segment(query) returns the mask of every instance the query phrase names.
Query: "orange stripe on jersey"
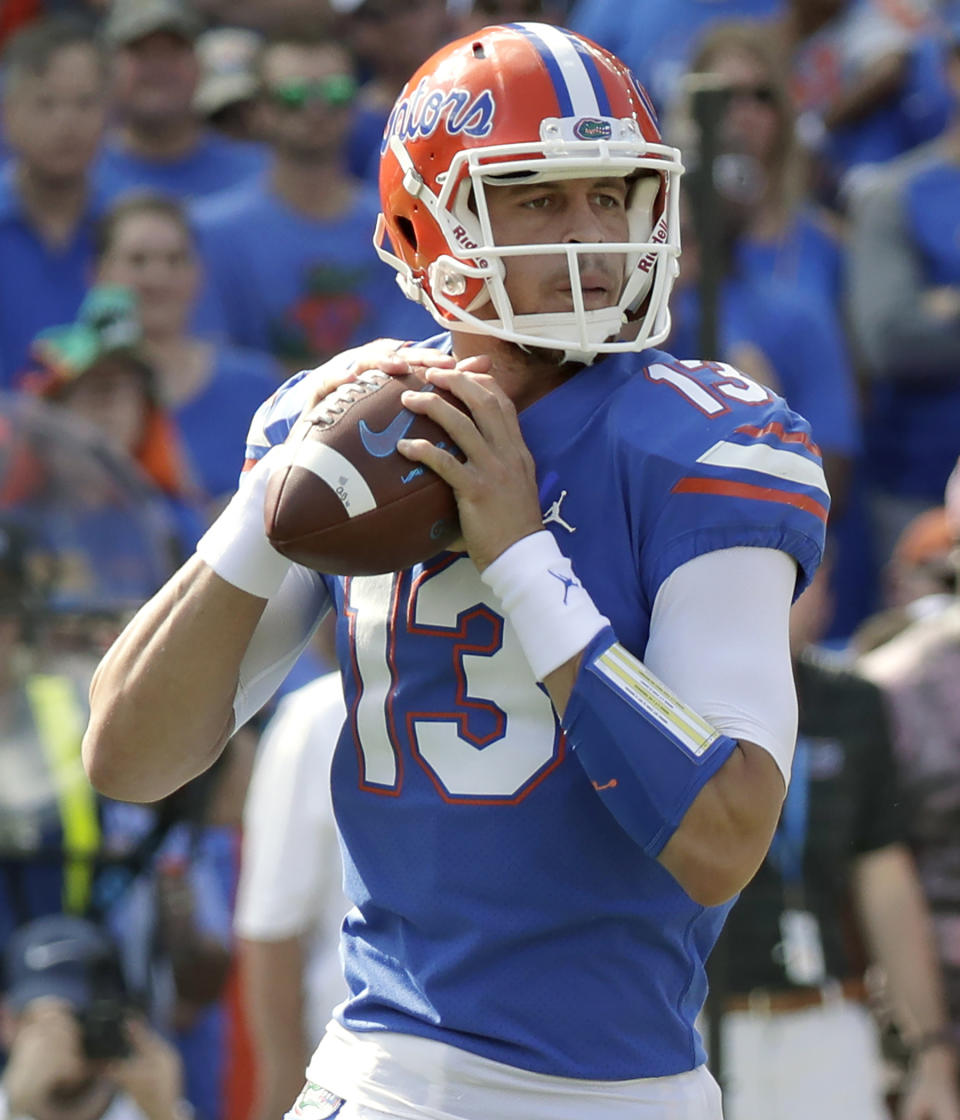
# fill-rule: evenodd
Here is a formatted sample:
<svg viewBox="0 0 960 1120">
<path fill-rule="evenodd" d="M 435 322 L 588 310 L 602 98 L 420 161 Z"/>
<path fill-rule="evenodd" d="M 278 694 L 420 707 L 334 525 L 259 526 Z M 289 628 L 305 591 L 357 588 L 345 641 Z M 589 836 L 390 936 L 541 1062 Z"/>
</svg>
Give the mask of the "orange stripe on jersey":
<svg viewBox="0 0 960 1120">
<path fill-rule="evenodd" d="M 244 460 L 240 473 L 244 473 L 252 469 L 260 460 L 255 458 L 248 458 Z"/>
<path fill-rule="evenodd" d="M 812 514 L 822 521 L 827 522 L 827 509 L 823 504 L 806 495 L 769 487 L 717 479 L 686 477 L 679 480 L 672 488 L 673 493 L 690 493 L 713 494 L 753 499 L 763 501 L 773 501 L 790 505 Z"/>
<path fill-rule="evenodd" d="M 819 446 L 814 442 L 807 433 L 799 431 L 787 431 L 780 422 L 772 422 L 761 428 L 750 425 L 746 425 L 736 428 L 736 432 L 758 438 L 771 433 L 785 443 L 799 443 L 820 458 L 821 454 Z"/>
</svg>

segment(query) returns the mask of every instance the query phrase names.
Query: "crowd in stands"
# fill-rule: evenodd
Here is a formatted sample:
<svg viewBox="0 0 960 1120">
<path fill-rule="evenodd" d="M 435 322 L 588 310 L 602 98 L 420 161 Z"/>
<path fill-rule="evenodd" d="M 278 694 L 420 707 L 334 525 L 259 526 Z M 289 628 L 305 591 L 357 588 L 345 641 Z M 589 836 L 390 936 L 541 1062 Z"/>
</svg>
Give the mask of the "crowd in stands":
<svg viewBox="0 0 960 1120">
<path fill-rule="evenodd" d="M 127 980 L 155 1028 L 174 1043 L 182 1069 L 174 1078 L 198 1120 L 267 1119 L 288 1096 L 329 1010 L 330 908 L 340 907 L 330 816 L 290 814 L 303 830 L 270 836 L 270 799 L 303 797 L 302 774 L 324 773 L 339 696 L 332 677 L 276 716 L 297 750 L 284 756 L 277 727 L 258 756 L 255 729 L 239 732 L 213 770 L 158 806 L 106 802 L 83 790 L 78 752 L 89 673 L 121 621 L 187 554 L 236 486 L 252 414 L 287 376 L 375 338 L 426 340 L 438 330 L 424 310 L 406 299 L 373 248 L 381 132 L 404 81 L 438 45 L 488 24 L 527 18 L 569 26 L 617 53 L 643 83 L 690 172 L 682 201 L 683 253 L 667 350 L 679 357 L 724 361 L 774 389 L 810 421 L 831 484 L 831 610 L 812 641 L 863 673 L 889 704 L 889 742 L 906 805 L 896 825 L 857 825 L 858 856 L 898 844 L 915 859 L 933 923 L 955 1045 L 960 1039 L 960 617 L 956 601 L 960 511 L 960 2 L 953 0 L 180 0 L 9 0 L 0 7 L 0 946 L 30 920 L 58 912 L 94 920 L 116 938 Z M 713 174 L 715 241 L 707 240 L 693 187 L 706 146 L 692 105 L 704 74 L 722 91 Z M 296 977 L 311 971 L 300 940 L 323 926 L 323 1008 L 296 999 Z M 278 875 L 301 846 L 314 845 L 328 864 L 290 887 Z M 255 755 L 259 769 L 247 809 L 250 835 L 268 848 L 242 866 L 243 809 Z M 326 647 L 306 658 L 287 691 L 334 667 Z M 706 270 L 719 279 L 715 308 L 705 303 L 700 282 Z M 770 983 L 733 966 L 736 991 Z M 327 754 L 301 759 L 316 723 Z M 297 1028 L 287 1046 L 279 1008 Z"/>
</svg>

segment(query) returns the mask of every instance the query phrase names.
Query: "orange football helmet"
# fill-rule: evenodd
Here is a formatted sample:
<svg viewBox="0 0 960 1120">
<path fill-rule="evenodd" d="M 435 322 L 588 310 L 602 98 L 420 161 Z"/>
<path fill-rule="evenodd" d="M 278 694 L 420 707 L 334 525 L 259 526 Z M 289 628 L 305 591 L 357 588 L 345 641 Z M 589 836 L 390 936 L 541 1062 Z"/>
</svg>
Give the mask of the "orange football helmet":
<svg viewBox="0 0 960 1120">
<path fill-rule="evenodd" d="M 669 334 L 668 298 L 679 266 L 679 177 L 683 170 L 678 150 L 663 143 L 650 102 L 625 65 L 610 53 L 575 33 L 545 24 L 519 23 L 487 28 L 442 48 L 413 75 L 394 106 L 384 133 L 380 170 L 381 214 L 375 238 L 378 254 L 398 271 L 398 283 L 409 298 L 422 304 L 444 328 L 496 336 L 519 344 L 563 350 L 566 359 L 589 362 L 599 353 L 640 349 L 657 344 Z M 498 184 L 616 176 L 632 179 L 627 204 L 629 241 L 620 243 L 561 243 L 497 246 L 491 226 L 485 192 Z M 503 282 L 509 257 L 523 254 L 560 254 L 567 258 L 574 306 L 569 313 L 515 314 Z M 625 280 L 616 304 L 587 311 L 579 280 L 581 256 L 614 253 L 625 264 Z"/>
</svg>

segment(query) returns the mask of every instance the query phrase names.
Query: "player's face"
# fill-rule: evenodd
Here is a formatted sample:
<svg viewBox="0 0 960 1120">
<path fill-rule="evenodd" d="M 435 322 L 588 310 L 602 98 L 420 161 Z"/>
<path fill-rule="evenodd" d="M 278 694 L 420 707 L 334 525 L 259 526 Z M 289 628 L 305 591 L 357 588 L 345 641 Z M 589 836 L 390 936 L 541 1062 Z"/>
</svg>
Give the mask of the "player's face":
<svg viewBox="0 0 960 1120">
<path fill-rule="evenodd" d="M 536 184 L 486 187 L 486 196 L 495 242 L 500 245 L 612 242 L 628 241 L 627 197 L 629 188 L 625 178 L 608 178 L 563 180 Z M 564 255 L 553 253 L 505 258 L 505 287 L 516 315 L 570 311 L 574 308 L 570 272 Z M 618 301 L 624 282 L 624 258 L 620 254 L 580 254 L 580 283 L 586 311 L 612 306 Z"/>
<path fill-rule="evenodd" d="M 184 329 L 199 282 L 199 268 L 192 241 L 180 224 L 164 214 L 146 211 L 130 213 L 117 223 L 110 244 L 98 268 L 97 282 L 131 287 L 138 295 L 142 325 L 146 336 L 176 335 Z"/>
<path fill-rule="evenodd" d="M 104 77 L 96 54 L 88 45 L 74 44 L 59 50 L 42 73 L 23 75 L 9 85 L 4 114 L 4 122 L 10 145 L 33 171 L 48 179 L 69 179 L 82 174 L 96 155 L 104 130 L 107 110 L 107 98 Z"/>
</svg>

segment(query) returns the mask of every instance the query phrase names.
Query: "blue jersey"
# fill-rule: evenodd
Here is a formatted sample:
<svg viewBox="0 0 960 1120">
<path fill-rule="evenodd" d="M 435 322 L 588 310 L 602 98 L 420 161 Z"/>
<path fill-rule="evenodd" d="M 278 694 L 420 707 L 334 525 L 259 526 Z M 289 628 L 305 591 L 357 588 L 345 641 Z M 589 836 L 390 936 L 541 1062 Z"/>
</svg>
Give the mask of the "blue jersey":
<svg viewBox="0 0 960 1120">
<path fill-rule="evenodd" d="M 667 1075 L 691 1069 L 706 1059 L 694 1022 L 706 994 L 705 963 L 729 907 L 706 908 L 693 902 L 666 870 L 632 841 L 609 813 L 568 745 L 547 694 L 536 682 L 509 624 L 468 556 L 448 552 L 400 573 L 360 578 L 324 578 L 339 614 L 338 642 L 348 714 L 332 766 L 333 802 L 344 848 L 346 889 L 355 906 L 345 920 L 343 946 L 351 995 L 337 1014 L 354 1031 L 389 1029 L 437 1039 L 500 1062 L 550 1075 L 611 1080 Z M 703 552 L 744 545 L 784 550 L 797 560 L 801 588 L 819 562 L 828 500 L 807 424 L 780 399 L 727 366 L 678 361 L 659 351 L 611 357 L 583 370 L 521 413 L 521 429 L 535 460 L 546 522 L 623 645 L 643 656 L 657 590 L 674 569 Z M 248 455 L 256 458 L 288 432 L 306 393 L 302 379 L 279 391 L 258 417 Z"/>
<path fill-rule="evenodd" d="M 837 317 L 829 313 L 824 304 L 774 278 L 738 272 L 726 279 L 720 294 L 718 331 L 721 353 L 728 354 L 738 343 L 755 345 L 769 362 L 784 398 L 810 422 L 815 440 L 828 452 L 852 456 L 859 447 L 859 421 L 854 378 Z M 695 341 L 700 319 L 699 296 L 695 289 L 686 288 L 673 295 L 674 328 L 670 340 L 671 347 L 682 352 Z"/>
</svg>

